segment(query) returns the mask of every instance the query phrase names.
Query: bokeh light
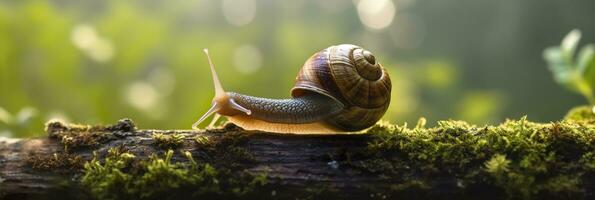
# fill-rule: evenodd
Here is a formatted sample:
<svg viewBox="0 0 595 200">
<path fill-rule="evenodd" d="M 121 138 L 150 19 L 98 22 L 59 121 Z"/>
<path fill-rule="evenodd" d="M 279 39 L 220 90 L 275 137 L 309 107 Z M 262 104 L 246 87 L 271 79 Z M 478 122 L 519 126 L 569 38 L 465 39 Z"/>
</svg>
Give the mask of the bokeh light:
<svg viewBox="0 0 595 200">
<path fill-rule="evenodd" d="M 222 0 L 222 7 L 224 16 L 227 22 L 233 25 L 238 26 L 242 26 L 247 24 L 253 21 L 256 13 L 256 4 L 255 0 Z"/>
<path fill-rule="evenodd" d="M 362 23 L 367 27 L 373 29 L 382 29 L 388 27 L 391 23 L 395 15 L 395 7 L 394 3 L 390 0 L 360 0 L 357 4 L 357 9 L 359 17 Z"/>
<path fill-rule="evenodd" d="M 0 122 L 5 123 L 3 124 L 8 124 L 12 122 L 12 117 L 4 108 L 0 107 Z"/>
<path fill-rule="evenodd" d="M 250 74 L 255 72 L 261 67 L 262 63 L 262 55 L 259 49 L 253 45 L 245 44 L 247 45 L 242 45 L 238 47 L 234 50 L 233 57 L 233 62 L 236 69 L 240 72 L 246 74 Z"/>
<path fill-rule="evenodd" d="M 138 81 L 130 84 L 126 91 L 126 99 L 129 104 L 133 107 L 137 109 L 145 111 L 149 111 L 157 105 L 158 97 L 158 93 L 156 89 L 150 84 L 146 82 L 142 81 Z"/>
<path fill-rule="evenodd" d="M 424 22 L 420 18 L 415 15 L 406 13 L 401 13 L 396 16 L 391 29 L 389 30 L 390 38 L 396 46 L 402 49 L 413 49 L 419 47 L 422 43 L 425 38 L 425 34 L 426 28 Z"/>
<path fill-rule="evenodd" d="M 98 62 L 106 62 L 110 60 L 114 55 L 114 48 L 111 42 L 108 40 L 99 36 L 96 31 L 94 27 L 86 24 L 74 26 L 72 33 L 71 38 L 76 47 L 77 47 L 92 59 Z"/>
</svg>

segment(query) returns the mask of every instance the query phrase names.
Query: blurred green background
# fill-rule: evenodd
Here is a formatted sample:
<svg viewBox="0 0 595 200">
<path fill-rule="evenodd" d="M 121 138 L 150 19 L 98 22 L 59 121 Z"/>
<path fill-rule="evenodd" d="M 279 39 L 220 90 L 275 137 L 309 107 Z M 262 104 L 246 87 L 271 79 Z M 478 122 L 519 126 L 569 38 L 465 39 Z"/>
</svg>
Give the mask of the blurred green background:
<svg viewBox="0 0 595 200">
<path fill-rule="evenodd" d="M 310 1 L 236 0 L 104 1 L 59 0 L 46 1 L 24 0 L 1 0 L 0 5 L 0 137 L 25 137 L 41 135 L 44 121 L 56 118 L 71 122 L 109 124 L 126 117 L 132 118 L 142 128 L 169 129 L 187 129 L 208 107 L 214 93 L 206 59 L 201 50 L 209 47 L 225 89 L 257 96 L 279 98 L 287 97 L 297 72 L 305 60 L 313 53 L 334 44 L 351 43 L 362 46 L 373 52 L 390 73 L 393 84 L 392 103 L 384 119 L 399 123 L 413 123 L 420 117 L 426 117 L 431 124 L 444 119 L 460 119 L 479 124 L 492 124 L 526 115 L 533 121 L 559 120 L 570 107 L 586 103 L 580 96 L 564 90 L 555 83 L 541 56 L 543 48 L 557 44 L 569 30 L 576 28 L 583 30 L 583 41 L 595 42 L 595 0 L 564 1 L 554 0 L 511 0 L 489 1 L 465 0 L 366 0 L 342 1 L 336 0 Z"/>
</svg>

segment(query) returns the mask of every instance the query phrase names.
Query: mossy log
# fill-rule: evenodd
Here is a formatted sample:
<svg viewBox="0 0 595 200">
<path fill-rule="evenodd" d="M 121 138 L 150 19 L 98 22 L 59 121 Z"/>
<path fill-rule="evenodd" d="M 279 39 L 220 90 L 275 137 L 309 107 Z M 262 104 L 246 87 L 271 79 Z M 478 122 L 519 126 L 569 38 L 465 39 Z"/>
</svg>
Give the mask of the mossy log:
<svg viewBox="0 0 595 200">
<path fill-rule="evenodd" d="M 393 199 L 397 198 L 440 199 L 458 198 L 469 199 L 539 198 L 544 199 L 593 199 L 595 160 L 593 143 L 595 136 L 594 120 L 577 122 L 562 121 L 543 124 L 529 122 L 524 118 L 519 120 L 510 120 L 498 126 L 477 127 L 458 121 L 441 121 L 436 128 L 425 128 L 425 120 L 421 119 L 416 128 L 380 123 L 365 133 L 326 135 L 293 135 L 246 131 L 231 124 L 215 129 L 197 131 L 189 130 L 149 130 L 137 129 L 131 120 L 125 119 L 112 126 L 98 126 L 78 125 L 51 122 L 46 125 L 47 137 L 17 140 L 5 140 L 0 143 L 0 199 L 173 199 L 191 197 L 214 199 L 324 199 Z"/>
</svg>

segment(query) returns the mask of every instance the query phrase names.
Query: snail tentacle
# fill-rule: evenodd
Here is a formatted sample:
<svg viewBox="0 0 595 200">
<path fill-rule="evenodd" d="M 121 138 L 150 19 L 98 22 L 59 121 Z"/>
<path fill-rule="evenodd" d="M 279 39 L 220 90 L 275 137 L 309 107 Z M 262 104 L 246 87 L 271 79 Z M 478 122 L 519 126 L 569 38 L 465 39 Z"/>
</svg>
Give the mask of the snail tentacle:
<svg viewBox="0 0 595 200">
<path fill-rule="evenodd" d="M 213 103 L 209 110 L 205 113 L 192 125 L 192 129 L 198 129 L 198 125 L 203 122 L 206 118 L 213 114 L 217 112 L 220 108 L 216 102 L 213 102 Z"/>
<path fill-rule="evenodd" d="M 215 97 L 225 96 L 225 92 L 219 79 L 217 74 L 213 63 L 208 51 L 208 49 L 203 49 L 203 50 L 207 57 L 209 64 L 212 77 L 214 83 L 215 93 Z"/>
<path fill-rule="evenodd" d="M 204 114 L 192 125 L 192 129 L 198 129 L 198 125 L 211 115 L 213 114 L 217 114 L 213 119 L 209 126 L 215 123 L 218 119 L 218 114 L 225 114 L 229 115 L 239 113 L 237 112 L 242 112 L 250 116 L 251 111 L 243 107 L 235 102 L 224 90 L 216 72 L 214 65 L 209 54 L 208 49 L 203 49 L 203 50 L 207 57 L 209 63 L 215 90 L 215 97 L 213 98 L 212 105 L 208 111 Z"/>
<path fill-rule="evenodd" d="M 229 103 L 232 108 L 243 112 L 247 115 L 251 115 L 252 111 L 248 109 L 237 103 L 236 102 L 233 98 L 230 98 L 229 101 Z"/>
</svg>

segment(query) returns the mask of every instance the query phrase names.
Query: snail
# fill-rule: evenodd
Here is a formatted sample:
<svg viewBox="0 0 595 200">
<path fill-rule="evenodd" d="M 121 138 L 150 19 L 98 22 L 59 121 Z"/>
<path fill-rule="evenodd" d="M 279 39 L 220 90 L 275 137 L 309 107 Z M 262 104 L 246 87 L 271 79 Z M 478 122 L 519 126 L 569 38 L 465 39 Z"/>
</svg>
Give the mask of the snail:
<svg viewBox="0 0 595 200">
<path fill-rule="evenodd" d="M 342 44 L 325 48 L 311 56 L 305 63 L 297 75 L 294 86 L 291 90 L 292 99 L 273 99 L 249 96 L 232 92 L 225 92 L 220 82 L 207 49 L 203 49 L 208 59 L 215 88 L 215 94 L 210 109 L 193 124 L 193 130 L 210 115 L 215 114 L 210 126 L 222 115 L 227 117 L 230 121 L 246 130 L 257 130 L 271 132 L 301 134 L 348 132 L 360 131 L 372 126 L 383 116 L 390 103 L 391 82 L 387 72 L 376 59 L 372 53 L 358 46 L 347 44 Z"/>
</svg>

